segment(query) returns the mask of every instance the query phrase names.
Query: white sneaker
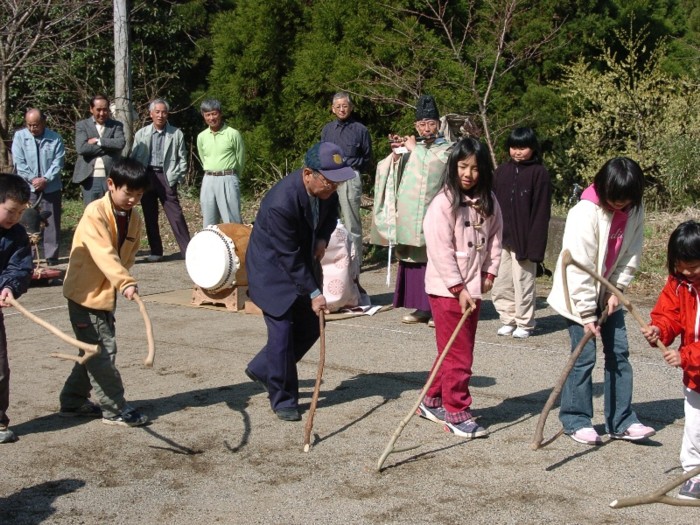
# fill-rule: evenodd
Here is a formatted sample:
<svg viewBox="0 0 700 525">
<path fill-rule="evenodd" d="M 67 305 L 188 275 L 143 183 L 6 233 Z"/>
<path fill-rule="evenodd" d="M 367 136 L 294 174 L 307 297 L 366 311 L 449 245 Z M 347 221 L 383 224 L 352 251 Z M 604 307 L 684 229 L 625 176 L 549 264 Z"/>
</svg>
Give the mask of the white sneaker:
<svg viewBox="0 0 700 525">
<path fill-rule="evenodd" d="M 163 256 L 161 255 L 149 255 L 146 260 L 151 263 L 159 262 L 163 260 Z"/>
<path fill-rule="evenodd" d="M 512 333 L 512 337 L 517 338 L 523 338 L 521 339 L 527 338 L 531 335 L 531 331 L 518 327 Z"/>
<path fill-rule="evenodd" d="M 511 325 L 503 325 L 497 330 L 497 335 L 502 336 L 507 336 L 512 334 L 516 329 L 516 327 Z"/>
</svg>

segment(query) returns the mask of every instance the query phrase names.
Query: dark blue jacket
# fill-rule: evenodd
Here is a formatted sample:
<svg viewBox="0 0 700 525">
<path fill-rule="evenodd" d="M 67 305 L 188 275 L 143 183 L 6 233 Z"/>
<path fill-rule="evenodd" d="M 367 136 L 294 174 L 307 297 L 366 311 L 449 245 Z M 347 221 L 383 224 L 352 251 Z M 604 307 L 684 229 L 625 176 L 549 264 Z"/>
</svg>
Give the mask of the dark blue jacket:
<svg viewBox="0 0 700 525">
<path fill-rule="evenodd" d="M 11 289 L 15 298 L 17 298 L 27 291 L 33 271 L 33 260 L 28 238 L 25 228 L 19 223 L 8 229 L 0 227 L 0 290 L 7 288 Z"/>
<path fill-rule="evenodd" d="M 298 170 L 288 175 L 276 184 L 263 198 L 252 231 L 246 253 L 246 267 L 250 299 L 267 314 L 278 317 L 285 313 L 300 296 L 307 296 L 316 289 L 322 290 L 322 284 L 316 276 L 314 269 L 321 264 L 313 259 L 313 251 L 316 240 L 321 239 L 328 241 L 337 224 L 338 210 L 338 198 L 336 193 L 326 200 L 319 200 L 319 222 L 314 233 L 311 203 L 302 180 L 302 171 Z"/>
<path fill-rule="evenodd" d="M 370 166 L 372 151 L 371 138 L 366 127 L 358 121 L 352 115 L 345 121 L 341 121 L 337 119 L 325 125 L 321 134 L 321 141 L 334 143 L 342 149 L 347 165 L 360 173 L 366 173 Z"/>
</svg>

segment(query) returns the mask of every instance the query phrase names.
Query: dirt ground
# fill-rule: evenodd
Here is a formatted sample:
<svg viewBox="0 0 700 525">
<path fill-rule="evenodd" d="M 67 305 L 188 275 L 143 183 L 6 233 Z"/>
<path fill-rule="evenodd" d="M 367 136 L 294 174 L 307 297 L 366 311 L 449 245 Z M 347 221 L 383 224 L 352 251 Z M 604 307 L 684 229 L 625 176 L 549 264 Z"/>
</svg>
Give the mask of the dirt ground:
<svg viewBox="0 0 700 525">
<path fill-rule="evenodd" d="M 680 473 L 678 454 L 684 426 L 680 371 L 666 367 L 657 350 L 648 348 L 628 315 L 635 380 L 634 406 L 642 421 L 657 428 L 657 435 L 644 445 L 612 441 L 594 449 L 562 437 L 538 452 L 529 449 L 538 415 L 567 357 L 568 338 L 562 321 L 540 296 L 536 335 L 524 341 L 495 336 L 499 322 L 490 302 L 485 302 L 478 331 L 472 388 L 474 414 L 491 432 L 489 438 L 467 441 L 443 431 L 439 425 L 414 417 L 403 431 L 396 448 L 419 447 L 389 456 L 381 473 L 376 471 L 377 461 L 396 428 L 415 402 L 435 353 L 434 332 L 425 325 L 401 325 L 402 310 L 330 322 L 326 330 L 327 360 L 310 453 L 302 452 L 303 431 L 318 361 L 318 344 L 299 364 L 304 422 L 281 422 L 272 414 L 265 393 L 244 376 L 245 365 L 265 342 L 264 322 L 260 316 L 169 304 L 159 294 L 192 287 L 182 260 L 155 264 L 137 263 L 135 273 L 153 322 L 158 351 L 153 370 L 141 366 L 146 353 L 145 330 L 136 305 L 120 300 L 118 312 L 119 367 L 126 385 L 127 399 L 151 418 L 149 426 L 133 429 L 103 425 L 100 421 L 58 418 L 58 394 L 72 364 L 47 357 L 51 351 L 74 351 L 15 311 L 5 311 L 12 371 L 10 419 L 19 442 L 1 445 L 0 524 L 229 524 L 552 523 L 691 523 L 698 518 L 698 509 L 654 505 L 614 510 L 607 505 L 616 498 L 650 492 Z M 61 287 L 38 287 L 21 299 L 27 308 L 67 332 L 71 332 Z M 385 268 L 366 268 L 361 280 L 377 305 L 390 303 L 392 289 L 385 286 Z M 599 362 L 595 374 L 596 427 L 602 433 L 602 368 Z M 556 409 L 550 416 L 545 435 L 553 435 L 559 428 Z M 637 308 L 646 317 L 651 298 L 644 298 Z"/>
</svg>

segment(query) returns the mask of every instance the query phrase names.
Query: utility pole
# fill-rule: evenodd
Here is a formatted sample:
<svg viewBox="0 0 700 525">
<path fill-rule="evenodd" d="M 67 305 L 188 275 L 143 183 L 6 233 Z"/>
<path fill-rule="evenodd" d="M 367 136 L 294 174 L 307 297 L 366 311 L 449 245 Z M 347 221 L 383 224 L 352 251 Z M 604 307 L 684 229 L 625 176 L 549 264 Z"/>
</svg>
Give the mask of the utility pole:
<svg viewBox="0 0 700 525">
<path fill-rule="evenodd" d="M 131 100 L 132 85 L 130 61 L 129 28 L 129 0 L 114 0 L 114 51 L 115 73 L 115 92 L 114 101 L 115 107 L 114 118 L 123 123 L 126 143 L 123 153 L 127 154 L 131 148 L 133 140 L 133 112 Z"/>
</svg>

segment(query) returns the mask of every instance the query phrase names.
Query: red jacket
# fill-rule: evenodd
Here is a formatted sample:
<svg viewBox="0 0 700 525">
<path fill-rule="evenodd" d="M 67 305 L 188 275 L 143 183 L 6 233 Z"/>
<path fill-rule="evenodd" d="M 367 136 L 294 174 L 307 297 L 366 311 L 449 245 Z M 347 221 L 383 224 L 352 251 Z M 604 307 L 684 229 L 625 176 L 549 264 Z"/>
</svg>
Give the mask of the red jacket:
<svg viewBox="0 0 700 525">
<path fill-rule="evenodd" d="M 700 393 L 700 292 L 688 282 L 670 275 L 651 313 L 652 324 L 660 329 L 660 339 L 666 346 L 670 345 L 677 336 L 681 336 L 680 348 L 681 360 L 681 366 L 683 370 L 683 382 L 689 388 Z"/>
</svg>

